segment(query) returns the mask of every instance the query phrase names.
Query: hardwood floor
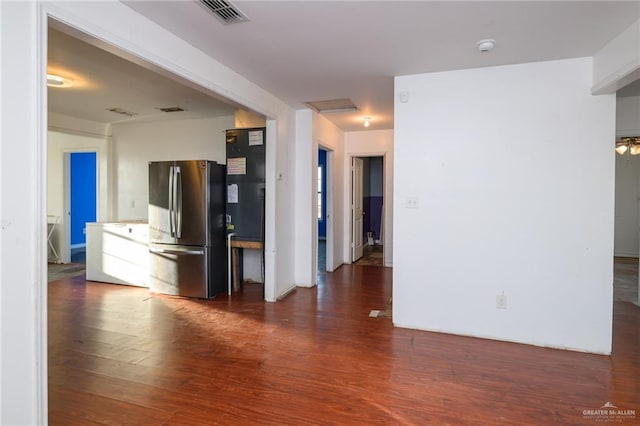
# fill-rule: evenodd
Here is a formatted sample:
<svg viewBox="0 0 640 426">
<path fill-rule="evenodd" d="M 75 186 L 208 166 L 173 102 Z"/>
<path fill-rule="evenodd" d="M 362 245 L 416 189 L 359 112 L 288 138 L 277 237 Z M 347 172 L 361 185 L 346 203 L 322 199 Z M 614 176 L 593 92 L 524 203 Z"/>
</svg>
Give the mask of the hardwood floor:
<svg viewBox="0 0 640 426">
<path fill-rule="evenodd" d="M 631 302 L 637 305 L 639 304 L 638 293 L 638 265 L 639 263 L 638 258 L 614 257 L 614 300 Z"/>
<path fill-rule="evenodd" d="M 355 262 L 355 265 L 362 266 L 375 266 L 382 267 L 384 266 L 383 249 L 381 245 L 370 246 L 366 245 L 363 250 L 363 256 L 359 260 Z"/>
<path fill-rule="evenodd" d="M 636 420 L 622 419 L 623 425 L 640 423 L 640 308 L 626 302 L 615 302 L 614 355 L 609 357 L 485 340 L 395 328 L 389 318 L 369 318 L 370 309 L 384 310 L 391 295 L 391 268 L 344 266 L 333 274 L 324 274 L 319 288 L 299 289 L 277 304 L 262 303 L 260 285 L 247 285 L 230 300 L 225 296 L 207 302 L 150 294 L 146 289 L 88 282 L 79 276 L 49 284 L 49 420 L 51 425 L 244 425 L 248 424 L 307 425 L 395 424 L 410 425 L 524 425 L 597 424 L 593 418 L 583 418 L 583 410 L 596 410 L 609 400 L 621 409 L 637 410 Z"/>
</svg>

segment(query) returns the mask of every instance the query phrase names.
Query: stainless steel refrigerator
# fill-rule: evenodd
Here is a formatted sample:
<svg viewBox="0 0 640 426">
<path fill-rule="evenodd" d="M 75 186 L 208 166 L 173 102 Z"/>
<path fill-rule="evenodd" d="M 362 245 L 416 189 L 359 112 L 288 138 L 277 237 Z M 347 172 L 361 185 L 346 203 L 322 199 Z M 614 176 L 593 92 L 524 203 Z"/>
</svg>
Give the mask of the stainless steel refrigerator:
<svg viewBox="0 0 640 426">
<path fill-rule="evenodd" d="M 227 268 L 225 244 L 226 223 L 225 210 L 226 195 L 225 166 L 212 161 L 200 160 L 191 161 L 166 161 L 149 163 L 149 235 L 150 269 L 149 286 L 151 291 L 167 294 L 199 298 L 210 298 L 225 291 Z"/>
</svg>

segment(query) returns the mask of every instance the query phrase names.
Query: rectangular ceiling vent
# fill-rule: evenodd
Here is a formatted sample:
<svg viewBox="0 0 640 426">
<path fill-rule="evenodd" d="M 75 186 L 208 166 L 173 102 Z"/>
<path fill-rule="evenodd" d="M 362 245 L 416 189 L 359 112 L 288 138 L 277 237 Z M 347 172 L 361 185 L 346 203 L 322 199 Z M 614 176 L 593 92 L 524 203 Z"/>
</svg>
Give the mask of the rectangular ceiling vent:
<svg viewBox="0 0 640 426">
<path fill-rule="evenodd" d="M 249 18 L 234 5 L 227 1 L 223 0 L 201 0 L 201 3 L 217 17 L 220 21 L 226 25 L 250 21 Z"/>
<path fill-rule="evenodd" d="M 163 112 L 168 113 L 178 112 L 185 111 L 184 109 L 178 106 L 176 106 L 172 107 L 158 108 L 159 110 Z"/>
<path fill-rule="evenodd" d="M 112 108 L 105 109 L 108 111 L 111 112 L 121 115 L 123 115 L 129 117 L 133 117 L 139 114 L 137 113 L 128 111 L 118 107 L 114 107 Z"/>
</svg>

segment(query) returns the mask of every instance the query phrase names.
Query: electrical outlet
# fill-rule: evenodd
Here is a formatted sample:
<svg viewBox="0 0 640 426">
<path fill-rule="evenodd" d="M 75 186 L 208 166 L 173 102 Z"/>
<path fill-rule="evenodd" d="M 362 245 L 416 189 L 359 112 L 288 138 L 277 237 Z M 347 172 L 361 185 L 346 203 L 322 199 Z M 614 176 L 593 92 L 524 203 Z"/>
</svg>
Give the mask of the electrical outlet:
<svg viewBox="0 0 640 426">
<path fill-rule="evenodd" d="M 418 209 L 419 207 L 419 199 L 416 197 L 406 197 L 405 200 L 405 207 L 407 208 L 414 209 Z"/>
<path fill-rule="evenodd" d="M 496 296 L 496 308 L 499 309 L 507 309 L 507 298 L 503 291 L 502 293 Z"/>
</svg>

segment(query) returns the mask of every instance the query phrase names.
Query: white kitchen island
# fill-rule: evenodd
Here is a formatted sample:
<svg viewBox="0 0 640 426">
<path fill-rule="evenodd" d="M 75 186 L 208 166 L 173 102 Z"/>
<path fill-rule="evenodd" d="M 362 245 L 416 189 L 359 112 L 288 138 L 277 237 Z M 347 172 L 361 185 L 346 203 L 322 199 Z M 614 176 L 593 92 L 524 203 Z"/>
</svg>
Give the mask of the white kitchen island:
<svg viewBox="0 0 640 426">
<path fill-rule="evenodd" d="M 149 265 L 148 238 L 148 226 L 147 222 L 129 221 L 121 222 L 86 223 L 86 280 L 146 287 L 148 287 Z"/>
</svg>

